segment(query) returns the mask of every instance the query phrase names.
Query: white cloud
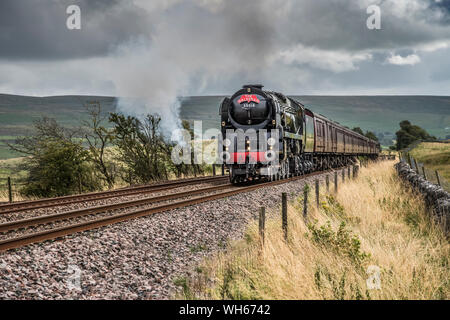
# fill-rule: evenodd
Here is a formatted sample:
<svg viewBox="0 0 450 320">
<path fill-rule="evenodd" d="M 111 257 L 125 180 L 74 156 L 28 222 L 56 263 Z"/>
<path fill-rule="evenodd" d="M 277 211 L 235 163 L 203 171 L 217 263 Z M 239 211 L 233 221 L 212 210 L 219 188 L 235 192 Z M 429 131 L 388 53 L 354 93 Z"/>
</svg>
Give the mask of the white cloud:
<svg viewBox="0 0 450 320">
<path fill-rule="evenodd" d="M 450 47 L 450 41 L 438 41 L 436 42 L 428 43 L 420 46 L 419 45 L 417 49 L 424 52 L 433 52 L 438 50 L 445 49 Z"/>
<path fill-rule="evenodd" d="M 397 65 L 414 65 L 420 62 L 421 60 L 419 56 L 415 54 L 412 54 L 405 57 L 403 57 L 399 55 L 392 55 L 388 58 L 386 62 L 390 64 Z"/>
<path fill-rule="evenodd" d="M 311 47 L 306 47 L 300 44 L 299 44 L 294 47 L 282 51 L 278 53 L 278 58 L 283 62 L 287 64 L 301 64 L 337 73 L 355 70 L 358 70 L 357 63 L 370 60 L 372 59 L 372 54 L 364 52 L 355 53 L 351 53 L 343 51 L 331 51 L 319 49 Z"/>
</svg>

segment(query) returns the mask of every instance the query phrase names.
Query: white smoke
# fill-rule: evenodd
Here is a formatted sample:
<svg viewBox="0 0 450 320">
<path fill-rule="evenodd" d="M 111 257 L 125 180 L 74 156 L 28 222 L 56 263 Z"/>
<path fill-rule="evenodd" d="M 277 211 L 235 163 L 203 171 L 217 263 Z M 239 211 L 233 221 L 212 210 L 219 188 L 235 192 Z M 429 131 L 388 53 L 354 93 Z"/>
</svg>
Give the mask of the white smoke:
<svg viewBox="0 0 450 320">
<path fill-rule="evenodd" d="M 181 97 L 193 91 L 198 93 L 211 82 L 219 81 L 236 74 L 241 74 L 243 83 L 247 79 L 258 79 L 264 61 L 269 52 L 270 39 L 266 21 L 268 11 L 262 6 L 250 6 L 246 12 L 242 11 L 247 6 L 258 1 L 250 1 L 246 4 L 233 0 L 228 2 L 191 0 L 182 2 L 183 10 L 179 8 L 179 1 L 135 1 L 136 5 L 142 6 L 153 23 L 148 35 L 144 35 L 118 47 L 110 56 L 109 66 L 111 77 L 119 97 L 118 107 L 120 112 L 139 116 L 154 112 L 161 116 L 163 132 L 169 135 L 180 126 L 179 111 Z M 247 19 L 251 8 L 253 13 L 251 24 Z"/>
<path fill-rule="evenodd" d="M 140 8 L 148 26 L 148 32 L 114 49 L 109 56 L 108 71 L 118 97 L 127 97 L 119 100 L 119 110 L 125 113 L 139 115 L 158 113 L 162 118 L 162 128 L 168 136 L 179 127 L 180 96 L 205 93 L 214 94 L 232 93 L 243 84 L 252 82 L 265 84 L 269 88 L 286 92 L 301 94 L 304 88 L 315 88 L 311 68 L 338 73 L 358 70 L 359 64 L 372 60 L 372 48 L 386 46 L 382 37 L 373 33 L 367 34 L 362 41 L 352 41 L 348 51 L 349 35 L 365 33 L 365 6 L 369 1 L 360 3 L 354 0 L 317 1 L 313 0 L 156 0 L 149 1 L 135 0 L 131 2 L 122 2 L 122 6 L 134 6 Z M 333 24 L 308 20 L 319 13 L 327 13 Z M 346 12 L 360 18 L 360 23 L 349 23 Z M 412 6 L 414 16 L 423 17 L 418 6 Z M 396 28 L 399 39 L 403 39 L 402 33 L 405 28 Z M 380 5 L 384 8 L 389 6 L 395 1 L 389 0 Z M 390 11 L 384 11 L 383 19 L 390 19 Z M 404 16 L 404 12 L 399 9 L 394 13 Z M 330 3 L 337 5 L 336 10 L 330 8 Z M 220 91 L 212 92 L 213 88 L 220 88 Z M 424 0 L 414 0 L 415 4 Z M 443 27 L 435 27 L 441 32 Z"/>
</svg>

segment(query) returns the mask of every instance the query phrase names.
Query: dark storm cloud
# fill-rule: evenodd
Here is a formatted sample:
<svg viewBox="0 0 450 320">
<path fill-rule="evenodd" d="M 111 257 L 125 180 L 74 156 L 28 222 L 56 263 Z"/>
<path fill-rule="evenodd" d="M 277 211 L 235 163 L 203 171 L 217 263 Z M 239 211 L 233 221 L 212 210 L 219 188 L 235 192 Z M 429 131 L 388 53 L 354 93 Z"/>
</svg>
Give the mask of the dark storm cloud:
<svg viewBox="0 0 450 320">
<path fill-rule="evenodd" d="M 133 37 L 148 34 L 149 26 L 146 22 L 146 16 L 137 8 L 125 2 L 114 0 L 65 0 L 61 1 L 51 0 L 35 0 L 31 1 L 17 0 L 1 0 L 0 5 L 0 59 L 60 59 L 81 58 L 106 55 L 111 48 Z M 66 8 L 73 4 L 79 5 L 81 9 L 82 25 L 82 30 L 67 30 L 66 21 L 69 16 L 66 12 Z"/>
<path fill-rule="evenodd" d="M 285 18 L 286 24 L 280 31 L 285 42 L 299 42 L 305 45 L 331 50 L 340 49 L 350 51 L 354 51 L 370 49 L 390 49 L 405 46 L 413 46 L 417 44 L 444 39 L 450 39 L 449 29 L 441 25 L 442 19 L 436 20 L 434 14 L 438 10 L 442 11 L 442 6 L 434 6 L 434 0 L 425 1 L 407 0 L 385 1 L 325 0 L 304 0 L 300 1 L 290 1 L 290 9 Z M 381 30 L 376 31 L 370 30 L 366 27 L 366 21 L 369 16 L 365 11 L 370 4 L 378 4 L 381 9 Z M 421 10 L 416 8 L 421 5 Z"/>
<path fill-rule="evenodd" d="M 424 10 L 399 10 L 400 5 L 393 5 L 394 1 L 316 0 L 255 1 L 251 0 L 241 1 L 228 0 L 221 3 L 216 11 L 207 9 L 216 1 L 197 1 L 197 5 L 191 1 L 173 1 L 149 0 L 148 3 L 162 3 L 167 10 L 160 10 L 163 19 L 179 28 L 195 31 L 189 37 L 201 37 L 211 29 L 217 33 L 217 37 L 232 46 L 246 56 L 266 55 L 269 51 L 298 43 L 327 50 L 357 51 L 371 49 L 391 49 L 450 38 L 449 30 L 443 24 L 450 16 L 450 0 L 443 0 L 439 2 L 432 0 L 409 0 L 410 4 L 422 5 Z M 139 37 L 151 38 L 155 22 L 143 8 L 135 5 L 133 1 L 109 0 L 35 0 L 31 1 L 19 0 L 1 0 L 0 5 L 0 58 L 17 59 L 65 59 L 104 56 L 119 45 Z M 382 10 L 382 30 L 375 32 L 366 28 L 367 6 L 374 3 L 380 5 Z M 74 31 L 66 29 L 66 7 L 71 4 L 79 4 L 82 12 L 82 29 Z M 439 10 L 443 15 L 439 20 L 435 20 L 434 13 Z M 396 3 L 406 3 L 408 0 L 400 0 Z M 205 30 L 205 20 L 209 23 Z"/>
<path fill-rule="evenodd" d="M 146 97 L 148 109 L 172 106 L 177 96 L 196 94 L 221 94 L 232 91 L 246 82 L 262 82 L 266 87 L 295 94 L 302 93 L 352 92 L 354 87 L 360 94 L 365 88 L 373 92 L 398 92 L 405 88 L 410 92 L 447 92 L 445 85 L 450 81 L 438 67 L 430 73 L 423 73 L 430 66 L 447 66 L 450 62 L 450 44 L 449 1 L 421 0 L 119 0 L 112 1 L 78 0 L 0 0 L 0 91 L 37 94 L 86 93 Z M 74 3 L 79 4 L 82 12 L 82 31 L 71 31 L 66 28 L 66 6 Z M 377 4 L 381 7 L 381 30 L 369 30 L 366 25 L 368 5 Z M 435 88 L 434 81 L 439 81 Z"/>
</svg>

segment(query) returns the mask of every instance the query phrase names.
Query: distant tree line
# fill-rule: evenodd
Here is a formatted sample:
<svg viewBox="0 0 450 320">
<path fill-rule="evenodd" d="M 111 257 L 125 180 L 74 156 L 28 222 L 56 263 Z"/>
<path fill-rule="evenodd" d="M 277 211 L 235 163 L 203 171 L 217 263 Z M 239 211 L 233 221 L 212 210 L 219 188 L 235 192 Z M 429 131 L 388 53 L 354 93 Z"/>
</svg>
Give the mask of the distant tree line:
<svg viewBox="0 0 450 320">
<path fill-rule="evenodd" d="M 168 179 L 172 175 L 178 177 L 183 175 L 194 176 L 204 174 L 207 167 L 203 165 L 174 164 L 171 160 L 171 155 L 174 143 L 166 140 L 161 131 L 161 117 L 156 114 L 149 114 L 140 119 L 136 117 L 115 113 L 106 114 L 102 112 L 99 102 L 86 103 L 88 118 L 81 123 L 79 128 L 66 128 L 57 123 L 55 119 L 45 117 L 34 121 L 34 131 L 32 135 L 15 139 L 15 144 L 9 144 L 10 148 L 27 156 L 20 168 L 28 172 L 24 187 L 20 190 L 24 196 L 45 197 L 61 196 L 75 193 L 101 190 L 105 188 L 113 188 L 117 183 L 136 184 Z M 188 122 L 183 121 L 182 125 L 185 129 L 191 130 Z"/>
<path fill-rule="evenodd" d="M 419 126 L 411 124 L 408 120 L 404 120 L 399 123 L 400 127 L 400 130 L 396 132 L 396 144 L 389 147 L 392 150 L 400 150 L 406 148 L 414 142 L 417 141 L 435 141 L 437 140 L 435 136 L 432 136 Z M 364 132 L 360 127 L 356 127 L 351 130 L 358 133 L 376 141 L 379 141 L 379 139 L 373 132 L 369 131 Z"/>
<path fill-rule="evenodd" d="M 363 132 L 363 131 L 360 127 L 356 127 L 351 130 L 355 132 L 356 132 L 370 139 L 377 141 L 379 141 L 378 137 L 374 133 L 370 131 L 366 131 L 366 133 Z"/>
</svg>

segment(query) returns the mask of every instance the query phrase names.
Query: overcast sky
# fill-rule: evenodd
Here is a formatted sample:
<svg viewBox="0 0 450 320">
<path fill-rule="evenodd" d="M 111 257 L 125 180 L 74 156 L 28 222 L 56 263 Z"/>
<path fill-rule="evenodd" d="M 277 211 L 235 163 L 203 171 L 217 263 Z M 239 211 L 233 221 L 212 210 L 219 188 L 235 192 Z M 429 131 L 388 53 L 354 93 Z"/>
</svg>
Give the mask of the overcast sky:
<svg viewBox="0 0 450 320">
<path fill-rule="evenodd" d="M 0 0 L 0 93 L 22 94 L 42 96 L 49 95 L 82 94 L 142 97 L 154 105 L 169 105 L 177 95 L 230 94 L 246 82 L 262 83 L 268 88 L 291 94 L 368 94 L 415 94 L 450 95 L 450 0 L 186 0 L 98 0 Z M 66 26 L 66 7 L 76 3 L 81 9 L 81 30 L 69 30 Z M 381 30 L 369 30 L 366 25 L 368 5 L 377 4 L 381 9 Z"/>
</svg>

